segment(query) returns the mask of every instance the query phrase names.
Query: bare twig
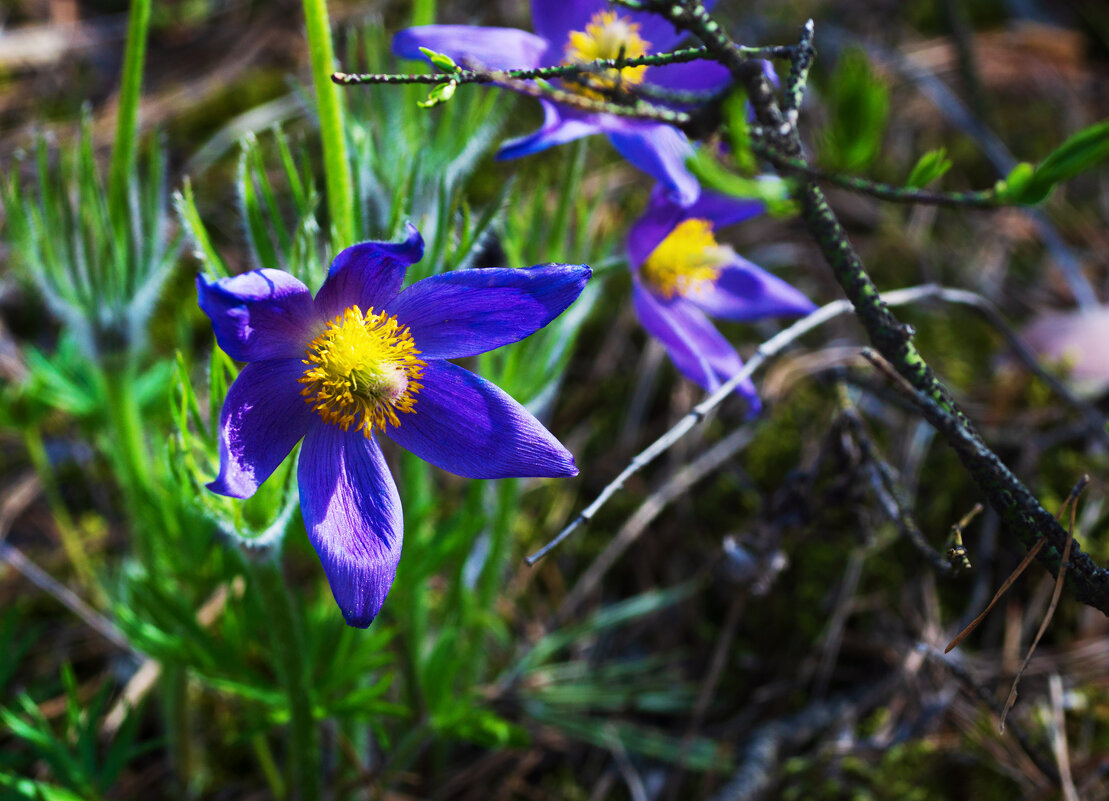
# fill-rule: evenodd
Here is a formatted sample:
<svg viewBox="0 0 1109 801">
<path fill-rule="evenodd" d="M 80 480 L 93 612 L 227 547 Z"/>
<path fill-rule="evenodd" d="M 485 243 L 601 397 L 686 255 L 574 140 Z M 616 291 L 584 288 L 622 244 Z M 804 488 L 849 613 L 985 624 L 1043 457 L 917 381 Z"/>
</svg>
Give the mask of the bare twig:
<svg viewBox="0 0 1109 801">
<path fill-rule="evenodd" d="M 12 523 L 37 497 L 43 486 L 35 473 L 29 473 L 8 492 L 0 506 L 0 560 L 9 565 L 40 589 L 55 598 L 92 628 L 121 649 L 130 652 L 134 650 L 123 634 L 113 623 L 90 606 L 78 596 L 29 559 L 22 551 L 8 543 L 5 538 Z"/>
<path fill-rule="evenodd" d="M 764 796 L 774 783 L 776 772 L 784 752 L 814 738 L 844 718 L 860 716 L 887 697 L 898 678 L 891 676 L 872 684 L 861 693 L 840 696 L 826 701 L 813 702 L 792 716 L 772 721 L 754 730 L 748 739 L 741 755 L 739 768 L 728 783 L 712 797 L 712 801 L 754 801 Z"/>
<path fill-rule="evenodd" d="M 1049 678 L 1049 694 L 1052 712 L 1051 736 L 1052 742 L 1052 748 L 1059 770 L 1060 781 L 1064 801 L 1079 801 L 1079 796 L 1074 784 L 1070 766 L 1065 725 L 1065 720 L 1063 690 L 1062 680 L 1058 673 L 1053 673 Z"/>
<path fill-rule="evenodd" d="M 843 418 L 849 426 L 871 479 L 872 486 L 883 510 L 899 531 L 931 564 L 938 573 L 947 574 L 952 570 L 951 563 L 931 546 L 902 500 L 894 470 L 879 454 L 878 449 L 856 409 L 845 394 L 841 399 Z M 868 348 L 862 352 L 868 359 L 872 358 L 872 351 Z"/>
<path fill-rule="evenodd" d="M 18 549 L 5 541 L 0 541 L 0 559 L 10 565 L 41 590 L 52 596 L 80 618 L 88 625 L 118 647 L 128 652 L 135 652 L 127 639 L 113 623 L 90 606 L 74 593 L 33 562 Z"/>
<path fill-rule="evenodd" d="M 822 647 L 814 684 L 814 697 L 821 698 L 825 697 L 842 644 L 843 635 L 858 589 L 869 548 L 864 545 L 852 550 L 849 556 L 833 611 L 827 624 L 827 631 Z"/>
<path fill-rule="evenodd" d="M 334 72 L 331 77 L 333 82 L 340 85 L 421 84 L 431 85 L 452 82 L 459 84 L 478 84 L 503 83 L 510 80 L 522 80 L 568 78 L 590 74 L 603 74 L 613 69 L 643 66 L 658 66 L 706 59 L 707 50 L 701 46 L 631 58 L 613 59 L 598 59 L 584 64 L 564 64 L 553 66 L 523 69 L 491 70 L 475 68 L 467 69 L 460 68 L 454 72 L 424 73 L 356 73 Z M 755 48 L 751 50 L 761 53 L 779 50 L 778 48 Z M 786 54 L 793 48 L 786 47 Z"/>
<path fill-rule="evenodd" d="M 560 605 L 558 619 L 566 620 L 587 596 L 593 592 L 607 572 L 625 551 L 638 539 L 651 523 L 669 504 L 686 493 L 690 487 L 717 469 L 751 441 L 754 435 L 749 427 L 740 427 L 692 462 L 682 468 L 647 498 L 626 522 L 584 573 Z"/>
<path fill-rule="evenodd" d="M 784 107 L 786 112 L 787 119 L 792 126 L 796 125 L 808 78 L 808 74 L 815 57 L 815 50 L 813 46 L 813 39 L 815 35 L 815 25 L 810 18 L 803 27 L 799 44 L 792 55 L 790 72 L 786 82 Z"/>
<path fill-rule="evenodd" d="M 1054 374 L 1042 366 L 1033 352 L 1029 349 L 1006 321 L 996 305 L 981 295 L 967 290 L 945 287 L 937 292 L 936 298 L 944 302 L 971 308 L 979 314 L 983 320 L 999 333 L 1019 361 L 1042 381 L 1069 406 L 1081 416 L 1086 425 L 1086 432 L 1095 437 L 1105 446 L 1109 446 L 1109 433 L 1106 429 L 1106 417 L 1092 405 L 1080 399 Z"/>
<path fill-rule="evenodd" d="M 762 344 L 736 375 L 707 397 L 665 434 L 632 459 L 628 466 L 569 524 L 553 539 L 540 549 L 526 558 L 528 564 L 533 565 L 583 524 L 589 521 L 604 504 L 623 487 L 626 481 L 671 447 L 693 428 L 705 419 L 706 415 L 732 394 L 736 388 L 745 381 L 765 363 L 776 356 L 804 335 L 829 321 L 849 312 L 852 308 L 850 302 L 839 300 L 828 304 L 807 315 Z M 939 288 L 933 285 L 924 285 L 890 292 L 883 296 L 886 303 L 895 306 L 913 303 L 935 295 Z"/>
<path fill-rule="evenodd" d="M 802 159 L 793 158 L 782 153 L 773 146 L 753 137 L 761 131 L 753 131 L 751 148 L 754 153 L 770 162 L 781 171 L 832 184 L 842 188 L 891 202 L 985 209 L 1007 204 L 1000 202 L 994 189 L 959 192 L 948 192 L 887 184 L 843 173 L 831 171 L 812 166 Z"/>
<path fill-rule="evenodd" d="M 736 591 L 733 595 L 720 630 L 707 671 L 701 681 L 698 695 L 681 743 L 681 749 L 676 771 L 667 776 L 666 785 L 657 797 L 670 801 L 677 798 L 686 774 L 685 759 L 694 743 L 694 739 L 701 727 L 726 665 L 730 649 L 748 597 L 746 593 Z"/>
<path fill-rule="evenodd" d="M 147 658 L 126 684 L 120 697 L 106 715 L 101 727 L 101 733 L 109 737 L 113 736 L 125 720 L 130 711 L 137 707 L 158 681 L 162 671 L 161 663 L 156 660 Z M 240 597 L 245 589 L 244 579 L 240 576 L 225 585 L 220 585 L 201 606 L 196 615 L 197 623 L 206 628 L 212 625 L 224 610 L 229 596 Z"/>
<path fill-rule="evenodd" d="M 978 626 L 1009 588 L 1023 572 L 1031 561 L 1043 546 L 1043 540 L 1039 540 L 1029 551 L 1018 566 L 1003 583 L 985 609 L 946 646 L 944 653 L 948 653 L 966 639 Z M 1080 492 L 1085 488 L 1085 483 L 1081 480 L 1072 491 L 1061 507 L 1058 513 L 1060 517 L 1071 502 L 1077 497 L 1075 493 Z M 1065 546 L 1069 556 L 1070 541 Z M 1084 477 L 1087 483 L 1089 477 Z"/>
<path fill-rule="evenodd" d="M 942 665 L 969 691 L 996 714 L 1000 715 L 1001 707 L 990 690 L 974 679 L 956 657 L 949 657 L 932 646 L 925 643 L 917 643 L 917 649 L 936 662 Z M 1010 731 L 1037 769 L 1052 782 L 1059 782 L 1059 774 L 1050 760 L 1046 759 L 1022 727 L 1010 725 Z"/>
<path fill-rule="evenodd" d="M 1070 539 L 1065 530 L 1007 465 L 990 449 L 912 341 L 913 331 L 892 314 L 819 186 L 809 180 L 800 190 L 801 217 L 842 289 L 850 299 L 873 345 L 912 386 L 924 417 L 940 431 L 997 512 L 1026 549 L 1036 548 L 1041 562 L 1053 573 L 1058 573 L 1063 545 Z M 664 14 L 677 28 L 692 33 L 744 88 L 767 143 L 791 159 L 803 159 L 803 151 L 797 131 L 785 118 L 771 85 L 758 65 L 733 52 L 734 42 L 699 0 L 686 0 L 678 5 L 667 0 L 635 0 L 636 7 Z M 1109 571 L 1098 565 L 1076 545 L 1071 545 L 1072 564 L 1066 575 L 1076 599 L 1109 614 Z"/>
<path fill-rule="evenodd" d="M 1069 504 L 1071 510 L 1069 531 L 1070 537 L 1064 549 L 1062 563 L 1057 575 L 1050 603 L 1035 637 L 1015 676 L 1000 719 L 1000 728 L 1003 732 L 1007 715 L 1015 702 L 1019 683 L 1032 657 L 1054 614 L 1061 594 L 1071 548 L 1074 541 L 1073 536 L 1077 502 L 1078 498 L 1088 485 L 1090 480 L 1089 475 L 1084 475 L 1076 484 L 1060 509 L 1060 517 Z"/>
</svg>

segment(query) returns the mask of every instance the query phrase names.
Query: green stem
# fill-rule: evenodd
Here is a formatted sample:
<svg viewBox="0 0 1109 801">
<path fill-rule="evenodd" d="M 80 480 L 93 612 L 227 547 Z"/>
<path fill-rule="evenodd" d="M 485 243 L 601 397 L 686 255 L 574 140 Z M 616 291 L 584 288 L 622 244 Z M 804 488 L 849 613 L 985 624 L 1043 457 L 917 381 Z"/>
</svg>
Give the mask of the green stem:
<svg viewBox="0 0 1109 801">
<path fill-rule="evenodd" d="M 292 785 L 297 801 L 315 801 L 321 797 L 320 762 L 318 731 L 313 712 L 304 653 L 305 646 L 300 622 L 281 569 L 279 551 L 274 548 L 272 553 L 256 561 L 247 553 L 245 559 L 269 618 L 269 630 L 275 666 L 288 697 L 289 712 L 288 739 L 289 760 L 292 766 Z"/>
<path fill-rule="evenodd" d="M 412 27 L 427 25 L 434 23 L 436 15 L 436 0 L 415 0 L 413 4 L 413 9 L 410 23 Z"/>
<path fill-rule="evenodd" d="M 183 665 L 168 661 L 163 664 L 163 673 L 160 683 L 162 708 L 166 726 L 168 750 L 171 756 L 172 768 L 186 799 L 194 794 L 191 782 L 195 774 L 191 748 L 190 725 L 190 706 L 188 696 L 188 674 Z"/>
<path fill-rule="evenodd" d="M 502 581 L 511 530 L 511 523 L 519 507 L 519 480 L 512 478 L 498 480 L 492 492 L 495 498 L 495 510 L 490 532 L 490 545 L 483 568 L 479 576 L 477 588 L 479 609 L 484 613 L 490 610 Z"/>
<path fill-rule="evenodd" d="M 111 450 L 121 462 L 119 466 L 123 477 L 130 486 L 145 491 L 151 488 L 150 460 L 143 434 L 142 418 L 136 394 L 134 366 L 127 359 L 125 364 L 106 367 L 102 373 L 108 414 L 114 440 Z"/>
<path fill-rule="evenodd" d="M 251 739 L 251 743 L 268 786 L 272 797 L 283 801 L 287 795 L 287 789 L 283 778 L 267 742 L 265 737 L 261 734 L 256 734 Z"/>
<path fill-rule="evenodd" d="M 315 90 L 324 162 L 327 196 L 332 228 L 332 244 L 335 251 L 351 244 L 355 241 L 353 195 L 345 135 L 343 113 L 338 90 L 330 77 L 335 68 L 329 19 L 325 0 L 303 0 L 313 80 Z"/>
<path fill-rule="evenodd" d="M 132 0 L 121 81 L 115 141 L 111 161 L 109 177 L 109 205 L 117 235 L 126 230 L 128 222 L 128 183 L 135 170 L 139 104 L 152 0 Z"/>
<path fill-rule="evenodd" d="M 172 537 L 177 534 L 180 521 L 173 516 L 159 489 L 144 434 L 144 426 L 136 390 L 136 369 L 129 357 L 124 356 L 103 366 L 100 377 L 105 395 L 105 409 L 108 419 L 107 441 L 101 446 L 106 456 L 113 465 L 125 503 L 133 520 L 158 521 L 151 525 L 133 525 L 134 542 L 137 554 L 148 569 L 157 571 L 155 543 L 152 532 L 159 531 L 161 537 Z"/>
</svg>

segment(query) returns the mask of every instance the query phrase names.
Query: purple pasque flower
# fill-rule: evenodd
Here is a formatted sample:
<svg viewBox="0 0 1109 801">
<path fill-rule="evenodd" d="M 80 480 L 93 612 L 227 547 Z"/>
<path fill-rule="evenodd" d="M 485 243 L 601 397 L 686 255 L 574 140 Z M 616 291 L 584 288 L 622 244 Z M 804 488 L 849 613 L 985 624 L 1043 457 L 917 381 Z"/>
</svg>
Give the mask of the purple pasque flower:
<svg viewBox="0 0 1109 801">
<path fill-rule="evenodd" d="M 392 584 L 400 556 L 403 526 L 400 499 L 378 443 L 381 434 L 431 463 L 465 478 L 572 476 L 578 473 L 571 455 L 527 410 L 496 386 L 447 360 L 479 354 L 524 338 L 550 323 L 578 297 L 592 272 L 587 266 L 551 264 L 524 269 L 465 269 L 438 274 L 400 290 L 406 269 L 423 257 L 423 239 L 411 223 L 402 243 L 364 242 L 341 251 L 314 299 L 302 281 L 280 270 L 262 269 L 212 281 L 198 275 L 199 304 L 211 320 L 218 344 L 234 359 L 247 363 L 227 393 L 220 419 L 220 471 L 210 490 L 234 498 L 249 498 L 303 438 L 297 478 L 305 527 L 327 575 L 334 596 L 348 624 L 366 628 L 380 610 Z"/>
<path fill-rule="evenodd" d="M 531 0 L 534 34 L 517 29 L 455 25 L 429 25 L 398 31 L 393 40 L 393 50 L 400 56 L 416 59 L 424 58 L 420 46 L 445 54 L 470 67 L 492 69 L 531 68 L 592 61 L 598 58 L 637 57 L 674 48 L 683 36 L 664 17 L 612 6 L 607 0 Z M 505 143 L 497 154 L 498 160 L 524 156 L 589 135 L 603 133 L 624 158 L 659 181 L 679 205 L 695 202 L 701 187 L 684 166 L 693 149 L 683 133 L 670 125 L 601 113 L 592 113 L 543 99 L 544 122 L 536 132 Z M 603 92 L 620 86 L 632 88 L 645 82 L 666 88 L 699 91 L 719 88 L 730 81 L 727 69 L 708 60 L 654 67 L 629 67 L 562 81 L 560 88 L 594 98 L 603 98 Z"/>
<path fill-rule="evenodd" d="M 742 258 L 732 248 L 716 243 L 715 230 L 750 218 L 764 211 L 763 202 L 703 192 L 693 205 L 681 208 L 656 187 L 645 211 L 629 232 L 627 247 L 633 282 L 633 302 L 643 326 L 662 343 L 680 372 L 709 392 L 718 388 L 743 368 L 740 357 L 709 319 L 709 315 L 733 321 L 752 321 L 766 317 L 804 315 L 816 308 L 812 302 L 791 285 Z M 749 379 L 736 388 L 748 401 L 752 415 L 761 407 L 753 384 Z"/>
</svg>

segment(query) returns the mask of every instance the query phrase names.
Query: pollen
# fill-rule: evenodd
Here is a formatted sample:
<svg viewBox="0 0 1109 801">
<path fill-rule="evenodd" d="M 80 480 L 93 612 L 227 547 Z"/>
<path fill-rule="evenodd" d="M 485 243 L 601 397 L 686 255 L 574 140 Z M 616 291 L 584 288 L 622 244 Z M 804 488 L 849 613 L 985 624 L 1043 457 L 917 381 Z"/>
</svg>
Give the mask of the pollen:
<svg viewBox="0 0 1109 801">
<path fill-rule="evenodd" d="M 585 27 L 585 31 L 571 31 L 565 50 L 565 64 L 583 64 L 599 59 L 636 58 L 647 55 L 650 44 L 639 36 L 640 25 L 613 11 L 601 11 L 594 14 Z M 634 86 L 643 82 L 646 65 L 633 67 L 610 68 L 598 73 L 584 73 L 567 82 L 569 86 L 584 95 L 596 99 L 601 99 L 624 86 Z"/>
<path fill-rule="evenodd" d="M 375 430 L 384 431 L 387 425 L 400 426 L 399 414 L 413 413 L 425 364 L 420 358 L 409 328 L 398 323 L 395 317 L 372 309 L 364 312 L 357 306 L 351 306 L 338 316 L 309 344 L 304 362 L 307 367 L 299 382 L 304 385 L 301 392 L 305 400 L 325 422 L 337 425 L 347 432 L 353 425 L 369 439 Z"/>
<path fill-rule="evenodd" d="M 720 245 L 716 242 L 710 221 L 698 218 L 691 218 L 680 223 L 654 249 L 640 268 L 640 272 L 645 281 L 659 294 L 668 299 L 678 295 L 697 295 L 718 278 L 722 267 L 734 258 L 734 251 L 729 247 Z"/>
</svg>

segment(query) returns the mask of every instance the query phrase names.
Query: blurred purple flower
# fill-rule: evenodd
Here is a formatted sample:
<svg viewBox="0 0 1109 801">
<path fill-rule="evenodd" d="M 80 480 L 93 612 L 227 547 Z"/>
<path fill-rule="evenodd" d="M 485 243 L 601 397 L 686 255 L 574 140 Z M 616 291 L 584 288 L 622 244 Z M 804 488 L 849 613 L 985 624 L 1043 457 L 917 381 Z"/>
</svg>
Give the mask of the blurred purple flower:
<svg viewBox="0 0 1109 801">
<path fill-rule="evenodd" d="M 749 219 L 764 211 L 763 202 L 703 192 L 696 203 L 688 207 L 678 206 L 656 187 L 645 211 L 629 232 L 628 246 L 629 265 L 633 274 L 633 303 L 645 329 L 662 343 L 680 372 L 709 392 L 719 388 L 743 367 L 739 356 L 706 315 L 737 321 L 752 321 L 766 317 L 804 315 L 816 308 L 812 302 L 792 286 L 739 256 L 729 247 L 716 243 L 714 229 Z M 752 415 L 761 408 L 753 382 L 747 379 L 736 390 L 748 400 Z"/>
<path fill-rule="evenodd" d="M 445 54 L 469 67 L 493 69 L 530 68 L 587 62 L 599 58 L 636 57 L 672 49 L 684 36 L 661 16 L 614 7 L 604 0 L 531 0 L 534 34 L 517 29 L 453 25 L 430 25 L 402 30 L 395 35 L 392 48 L 400 56 L 416 59 L 424 58 L 420 46 Z M 498 160 L 527 155 L 592 134 L 604 133 L 625 159 L 663 184 L 677 204 L 687 205 L 695 201 L 701 188 L 684 164 L 693 149 L 683 133 L 670 125 L 599 113 L 592 113 L 542 99 L 544 122 L 537 132 L 505 143 L 497 154 Z M 665 88 L 696 91 L 718 89 L 730 81 L 727 69 L 709 60 L 654 67 L 633 67 L 561 81 L 561 88 L 591 97 L 602 97 L 601 91 L 621 85 L 630 88 L 645 82 Z"/>
<path fill-rule="evenodd" d="M 403 526 L 400 499 L 376 438 L 382 434 L 429 462 L 465 478 L 576 475 L 573 456 L 527 411 L 498 387 L 445 360 L 476 355 L 519 340 L 547 325 L 577 298 L 592 272 L 587 266 L 549 264 L 525 269 L 470 269 L 441 273 L 400 290 L 407 267 L 422 258 L 424 241 L 412 225 L 402 243 L 364 242 L 339 253 L 315 299 L 301 281 L 280 270 L 264 269 L 213 281 L 198 275 L 199 304 L 211 320 L 218 343 L 232 358 L 247 363 L 229 390 L 220 417 L 220 473 L 209 489 L 234 498 L 249 498 L 302 439 L 298 478 L 303 519 L 343 615 L 350 626 L 367 627 L 378 613 L 393 582 L 401 550 Z"/>
</svg>

